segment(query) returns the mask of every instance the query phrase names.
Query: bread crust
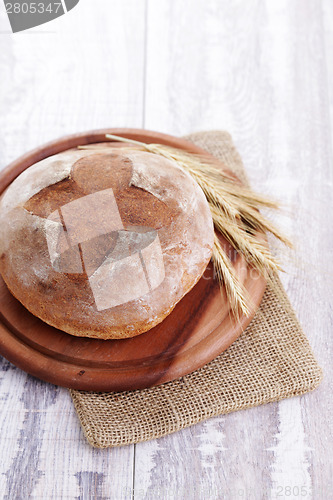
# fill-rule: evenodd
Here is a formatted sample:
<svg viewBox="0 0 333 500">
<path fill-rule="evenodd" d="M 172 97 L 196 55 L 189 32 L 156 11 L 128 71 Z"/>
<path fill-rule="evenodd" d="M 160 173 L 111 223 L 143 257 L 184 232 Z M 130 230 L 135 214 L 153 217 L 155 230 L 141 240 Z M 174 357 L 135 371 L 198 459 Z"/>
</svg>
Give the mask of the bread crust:
<svg viewBox="0 0 333 500">
<path fill-rule="evenodd" d="M 148 152 L 118 150 L 109 152 L 70 150 L 48 158 L 30 167 L 11 184 L 0 199 L 0 272 L 10 291 L 30 312 L 52 326 L 76 336 L 104 339 L 133 337 L 151 329 L 163 320 L 201 277 L 211 257 L 213 245 L 213 223 L 207 200 L 197 183 L 173 162 Z"/>
</svg>

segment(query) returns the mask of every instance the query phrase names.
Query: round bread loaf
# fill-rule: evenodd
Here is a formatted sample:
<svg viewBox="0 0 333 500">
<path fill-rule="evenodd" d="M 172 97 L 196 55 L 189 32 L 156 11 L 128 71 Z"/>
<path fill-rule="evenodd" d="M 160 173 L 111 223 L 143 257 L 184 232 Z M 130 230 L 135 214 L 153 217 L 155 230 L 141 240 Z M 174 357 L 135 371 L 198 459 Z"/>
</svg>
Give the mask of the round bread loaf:
<svg viewBox="0 0 333 500">
<path fill-rule="evenodd" d="M 174 162 L 148 152 L 111 148 L 109 152 L 105 150 L 69 150 L 38 162 L 26 170 L 7 188 L 0 201 L 0 271 L 11 293 L 32 313 L 47 323 L 73 335 L 106 339 L 131 337 L 147 331 L 162 321 L 201 277 L 211 257 L 213 245 L 213 222 L 206 198 L 197 183 Z"/>
</svg>

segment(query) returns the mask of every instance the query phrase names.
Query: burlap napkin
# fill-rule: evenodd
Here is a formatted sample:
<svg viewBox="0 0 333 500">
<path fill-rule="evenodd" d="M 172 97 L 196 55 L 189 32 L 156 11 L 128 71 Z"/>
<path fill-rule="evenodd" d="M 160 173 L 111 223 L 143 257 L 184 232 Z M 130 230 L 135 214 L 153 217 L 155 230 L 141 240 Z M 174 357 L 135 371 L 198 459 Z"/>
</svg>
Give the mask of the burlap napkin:
<svg viewBox="0 0 333 500">
<path fill-rule="evenodd" d="M 321 382 L 322 372 L 315 359 L 307 339 L 302 330 L 278 277 L 268 286 L 258 312 L 245 332 L 222 354 L 199 370 L 174 381 L 148 389 L 115 393 L 97 393 L 72 390 L 71 395 L 85 434 L 90 444 L 97 447 L 114 447 L 157 438 L 179 430 L 211 417 L 306 393 L 316 388 Z M 224 132 L 204 132 L 190 135 L 187 139 L 191 140 L 220 159 L 241 178 L 247 182 L 241 160 L 233 145 L 230 135 Z"/>
</svg>

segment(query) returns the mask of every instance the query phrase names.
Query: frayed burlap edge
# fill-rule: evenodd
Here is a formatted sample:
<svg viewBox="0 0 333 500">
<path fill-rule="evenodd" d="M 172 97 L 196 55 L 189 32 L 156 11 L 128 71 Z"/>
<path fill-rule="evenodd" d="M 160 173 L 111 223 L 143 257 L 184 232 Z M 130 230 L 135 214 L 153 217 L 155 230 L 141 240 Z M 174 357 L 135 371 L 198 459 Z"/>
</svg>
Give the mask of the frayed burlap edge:
<svg viewBox="0 0 333 500">
<path fill-rule="evenodd" d="M 70 392 L 86 438 L 91 445 L 102 448 L 127 445 L 160 437 L 177 431 L 214 416 L 248 408 L 294 396 L 303 394 L 316 388 L 322 380 L 322 372 L 315 359 L 308 341 L 301 328 L 280 281 L 277 275 L 268 286 L 256 315 L 247 329 L 225 352 L 199 370 L 174 381 L 148 389 L 115 393 L 97 393 L 71 390 Z M 216 131 L 192 134 L 188 138 L 219 158 L 244 181 L 247 182 L 241 160 L 228 133 Z"/>
</svg>

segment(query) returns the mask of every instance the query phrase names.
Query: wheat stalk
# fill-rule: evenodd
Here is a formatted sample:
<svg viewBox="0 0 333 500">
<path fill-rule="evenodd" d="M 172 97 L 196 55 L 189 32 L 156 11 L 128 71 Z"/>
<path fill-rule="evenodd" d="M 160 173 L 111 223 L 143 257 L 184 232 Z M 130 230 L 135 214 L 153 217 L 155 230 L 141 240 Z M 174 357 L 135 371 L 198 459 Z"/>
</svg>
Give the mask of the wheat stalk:
<svg viewBox="0 0 333 500">
<path fill-rule="evenodd" d="M 226 291 L 227 298 L 232 307 L 232 311 L 237 321 L 241 312 L 247 316 L 250 314 L 249 302 L 246 295 L 246 291 L 243 286 L 239 281 L 235 273 L 231 262 L 221 244 L 215 232 L 214 237 L 214 244 L 212 258 L 214 265 L 215 272 L 220 284 L 221 291 L 223 291 L 223 285 Z"/>
<path fill-rule="evenodd" d="M 261 274 L 267 277 L 270 273 L 281 269 L 279 263 L 270 252 L 265 242 L 258 238 L 258 233 L 270 233 L 286 245 L 292 247 L 291 243 L 270 221 L 259 212 L 259 208 L 278 208 L 278 204 L 270 199 L 256 193 L 239 182 L 233 175 L 223 171 L 223 165 L 213 157 L 193 154 L 161 144 L 148 144 L 118 136 L 107 134 L 105 138 L 138 146 L 148 152 L 162 156 L 174 162 L 193 177 L 204 192 L 210 207 L 215 228 L 219 231 L 235 250 L 244 256 L 245 260 Z M 234 315 L 238 317 L 240 312 L 246 315 L 250 314 L 249 302 L 246 296 L 246 291 L 236 276 L 231 262 L 215 234 L 214 245 L 212 259 L 216 273 L 220 283 L 224 287 Z"/>
</svg>

